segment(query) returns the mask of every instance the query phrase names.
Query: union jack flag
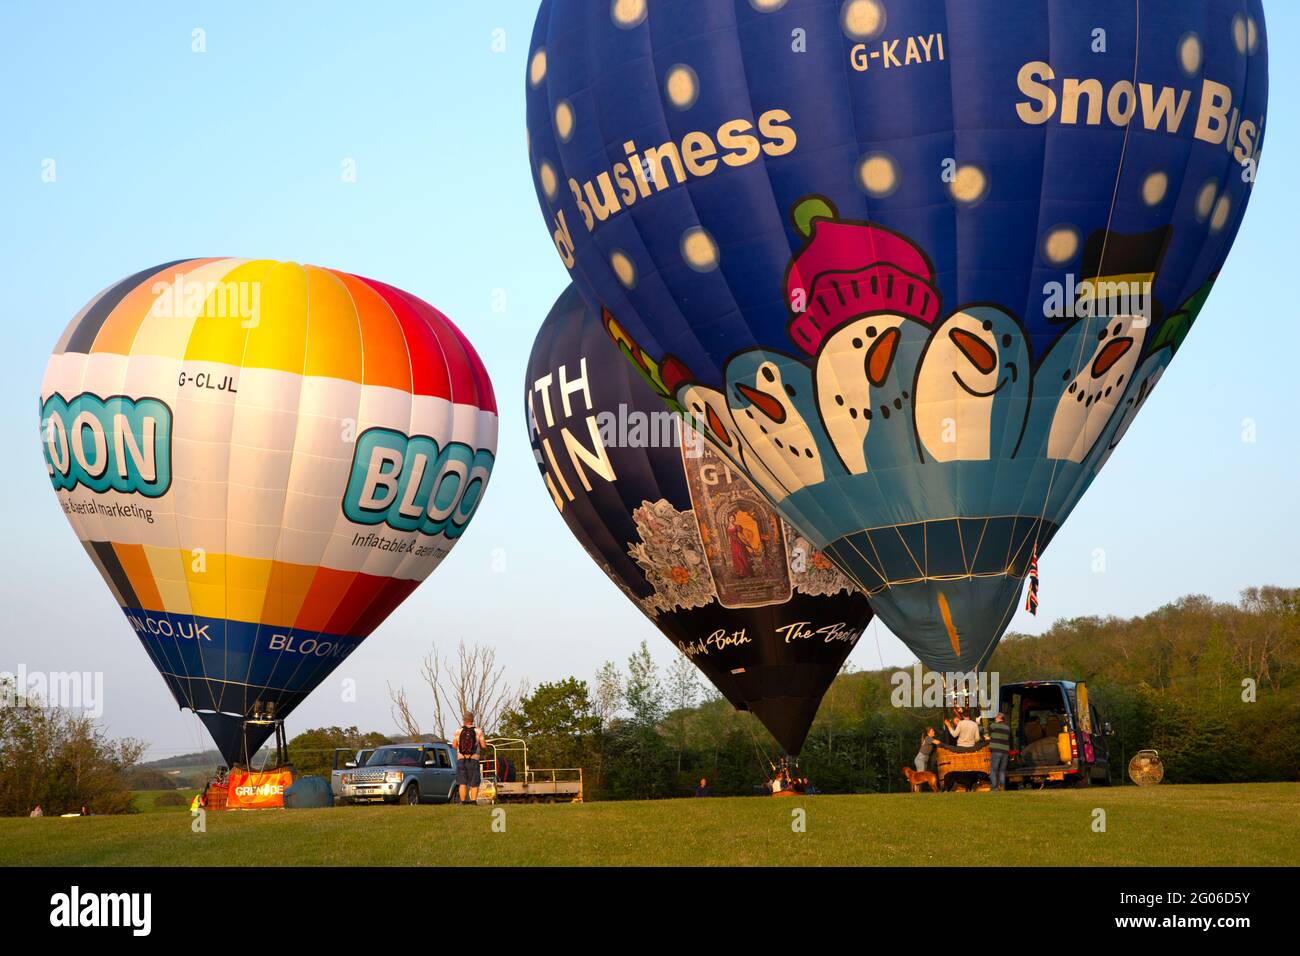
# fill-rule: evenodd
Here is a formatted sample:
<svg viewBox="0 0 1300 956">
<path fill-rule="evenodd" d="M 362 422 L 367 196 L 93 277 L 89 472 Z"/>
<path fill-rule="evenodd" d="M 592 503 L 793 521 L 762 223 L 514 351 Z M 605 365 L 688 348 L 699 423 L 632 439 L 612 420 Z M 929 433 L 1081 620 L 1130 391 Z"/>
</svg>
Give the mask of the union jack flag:
<svg viewBox="0 0 1300 956">
<path fill-rule="evenodd" d="M 1025 608 L 1032 614 L 1036 616 L 1038 605 L 1039 576 L 1036 544 L 1035 544 L 1028 572 L 1029 584 Z"/>
</svg>

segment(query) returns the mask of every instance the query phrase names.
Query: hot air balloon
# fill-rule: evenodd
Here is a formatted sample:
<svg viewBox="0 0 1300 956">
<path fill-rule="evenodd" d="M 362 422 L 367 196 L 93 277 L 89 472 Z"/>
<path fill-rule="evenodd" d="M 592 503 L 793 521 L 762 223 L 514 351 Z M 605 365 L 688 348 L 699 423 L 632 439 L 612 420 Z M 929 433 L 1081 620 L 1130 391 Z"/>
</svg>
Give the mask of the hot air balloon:
<svg viewBox="0 0 1300 956">
<path fill-rule="evenodd" d="M 585 301 L 614 315 L 623 346 L 671 407 L 680 411 L 800 529 L 868 593 L 880 618 L 931 668 L 964 673 L 984 666 L 1011 619 L 1030 563 L 1041 554 L 1125 433 L 1195 322 L 1243 221 L 1263 141 L 1267 93 L 1266 28 L 1259 0 L 1013 4 L 989 0 L 739 0 L 707 4 L 647 0 L 543 0 L 531 42 L 526 80 L 530 159 L 547 230 Z"/>
<path fill-rule="evenodd" d="M 272 261 L 207 258 L 175 261 L 136 273 L 100 293 L 71 321 L 48 361 L 41 393 L 42 440 L 47 471 L 66 516 L 179 705 L 198 713 L 228 764 L 245 764 L 288 714 L 427 577 L 461 536 L 481 500 L 493 466 L 497 418 L 490 380 L 469 342 L 440 312 L 414 296 L 379 282 L 324 268 Z"/>
<path fill-rule="evenodd" d="M 623 360 L 610 338 L 612 318 L 589 311 L 572 285 L 560 297 L 538 333 L 529 362 L 525 387 L 530 436 L 545 484 L 566 525 L 604 572 L 736 708 L 752 712 L 790 754 L 798 754 L 823 696 L 872 616 L 869 603 L 807 539 L 780 519 L 749 481 L 663 406 L 654 388 Z"/>
</svg>

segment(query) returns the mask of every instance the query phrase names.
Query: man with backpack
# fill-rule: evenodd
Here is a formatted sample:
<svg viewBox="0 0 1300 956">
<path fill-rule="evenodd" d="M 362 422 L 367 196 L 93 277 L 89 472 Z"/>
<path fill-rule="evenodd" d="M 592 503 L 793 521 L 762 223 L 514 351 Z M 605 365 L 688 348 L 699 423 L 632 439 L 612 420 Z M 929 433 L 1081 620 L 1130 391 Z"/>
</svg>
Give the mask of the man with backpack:
<svg viewBox="0 0 1300 956">
<path fill-rule="evenodd" d="M 476 803 L 480 781 L 479 754 L 485 746 L 485 740 L 481 731 L 475 724 L 472 712 L 466 711 L 463 716 L 463 725 L 456 737 L 457 762 L 456 769 L 456 781 L 459 786 L 459 796 L 462 804 L 471 805 Z"/>
</svg>

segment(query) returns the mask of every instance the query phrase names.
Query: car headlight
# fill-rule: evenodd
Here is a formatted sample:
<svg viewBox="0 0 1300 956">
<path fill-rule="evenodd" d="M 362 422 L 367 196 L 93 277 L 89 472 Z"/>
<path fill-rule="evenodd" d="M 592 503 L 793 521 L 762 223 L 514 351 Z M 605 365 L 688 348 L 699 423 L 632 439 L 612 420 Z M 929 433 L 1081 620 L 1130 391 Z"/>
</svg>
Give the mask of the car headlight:
<svg viewBox="0 0 1300 956">
<path fill-rule="evenodd" d="M 385 773 L 385 781 L 391 783 L 401 783 L 404 779 L 404 772 L 396 771 L 390 771 Z"/>
<path fill-rule="evenodd" d="M 343 774 L 340 781 L 344 784 L 352 784 L 352 776 L 348 774 Z"/>
</svg>

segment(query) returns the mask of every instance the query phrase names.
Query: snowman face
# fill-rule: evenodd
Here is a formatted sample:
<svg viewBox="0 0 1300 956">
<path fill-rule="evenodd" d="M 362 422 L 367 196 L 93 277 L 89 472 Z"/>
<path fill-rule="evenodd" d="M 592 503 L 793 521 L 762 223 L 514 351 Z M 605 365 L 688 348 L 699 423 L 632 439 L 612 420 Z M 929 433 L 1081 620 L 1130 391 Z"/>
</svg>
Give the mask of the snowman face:
<svg viewBox="0 0 1300 956">
<path fill-rule="evenodd" d="M 915 413 L 917 436 L 927 457 L 936 461 L 989 460 L 994 440 L 1004 442 L 1009 437 L 1013 446 L 1019 438 L 1027 411 L 1030 381 L 1027 348 L 1022 330 L 1012 317 L 994 306 L 975 306 L 953 314 L 935 330 L 921 361 L 916 384 Z"/>
<path fill-rule="evenodd" d="M 1119 407 L 1119 422 L 1112 436 L 1107 440 L 1105 449 L 1098 460 L 1096 470 L 1100 471 L 1125 435 L 1135 418 L 1161 378 L 1172 357 L 1172 351 L 1165 347 L 1152 355 L 1137 372 Z"/>
<path fill-rule="evenodd" d="M 724 394 L 701 385 L 688 385 L 678 391 L 676 398 L 686 411 L 693 428 L 712 442 L 717 449 L 775 501 L 781 500 L 789 494 L 774 475 L 769 472 L 751 448 L 746 447 L 744 440 L 733 419 Z"/>
<path fill-rule="evenodd" d="M 794 358 L 755 349 L 736 356 L 726 366 L 727 397 L 732 417 L 746 444 L 789 493 L 822 482 L 825 477 L 821 450 L 813 428 L 802 410 L 806 408 L 815 423 L 811 370 Z"/>
<path fill-rule="evenodd" d="M 915 354 L 913 326 L 918 325 L 899 315 L 883 313 L 860 318 L 840 328 L 823 343 L 816 360 L 816 387 L 819 412 L 831 441 L 846 469 L 853 475 L 868 471 L 866 440 L 869 433 L 907 429 L 907 443 L 912 444 L 910 419 L 911 397 L 909 392 L 913 368 L 902 368 L 909 353 Z"/>
<path fill-rule="evenodd" d="M 1080 462 L 1085 459 L 1111 419 L 1129 384 L 1142 350 L 1148 320 L 1140 316 L 1119 316 L 1086 322 L 1084 334 L 1093 334 L 1091 353 L 1070 379 L 1068 371 L 1063 380 L 1069 381 L 1056 407 L 1048 439 L 1048 457 Z M 1086 349 L 1087 343 L 1080 344 L 1072 342 L 1074 349 Z"/>
</svg>

